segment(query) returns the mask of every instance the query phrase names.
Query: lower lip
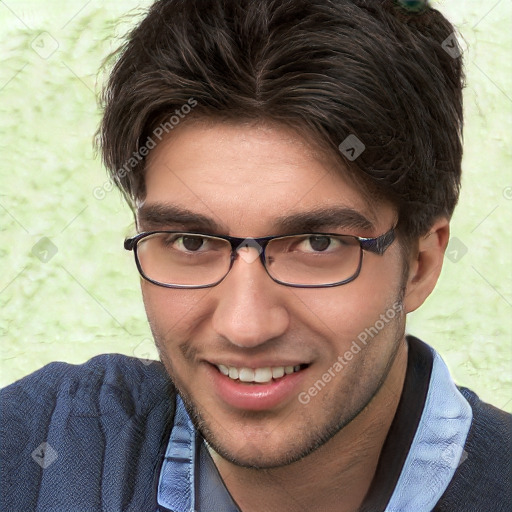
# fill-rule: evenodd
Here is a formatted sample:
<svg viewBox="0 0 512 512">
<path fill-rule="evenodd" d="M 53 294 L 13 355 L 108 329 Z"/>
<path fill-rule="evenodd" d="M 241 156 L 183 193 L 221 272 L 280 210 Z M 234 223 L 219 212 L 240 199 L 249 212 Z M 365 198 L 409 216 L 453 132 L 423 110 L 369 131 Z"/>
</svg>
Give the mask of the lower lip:
<svg viewBox="0 0 512 512">
<path fill-rule="evenodd" d="M 222 374 L 215 366 L 208 364 L 208 368 L 215 392 L 221 399 L 224 402 L 233 408 L 256 411 L 262 411 L 274 408 L 284 403 L 292 397 L 297 397 L 302 388 L 302 384 L 307 368 L 301 370 L 264 384 L 251 384 L 243 383 L 238 380 L 234 380 Z"/>
</svg>

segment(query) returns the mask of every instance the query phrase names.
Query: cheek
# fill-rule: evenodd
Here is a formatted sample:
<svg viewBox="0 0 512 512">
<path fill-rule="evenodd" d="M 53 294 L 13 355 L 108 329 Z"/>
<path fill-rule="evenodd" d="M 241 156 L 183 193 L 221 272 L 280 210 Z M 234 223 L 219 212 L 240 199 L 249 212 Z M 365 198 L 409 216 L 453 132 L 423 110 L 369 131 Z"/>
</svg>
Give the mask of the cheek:
<svg viewBox="0 0 512 512">
<path fill-rule="evenodd" d="M 368 326 L 373 324 L 385 308 L 373 301 L 373 297 L 366 296 L 362 293 L 352 292 L 344 289 L 345 293 L 330 291 L 324 291 L 319 297 L 317 293 L 315 299 L 303 297 L 303 302 L 308 305 L 300 312 L 295 312 L 295 317 L 298 322 L 306 326 L 307 330 L 313 330 L 319 335 L 319 339 L 336 340 L 331 348 L 342 353 L 359 334 Z"/>
<path fill-rule="evenodd" d="M 157 342 L 161 343 L 170 338 L 181 340 L 189 336 L 192 330 L 200 325 L 205 314 L 204 309 L 205 299 L 212 289 L 185 290 L 166 288 L 153 285 L 147 282 L 143 281 L 141 285 L 143 299 L 146 312 L 150 325 Z"/>
<path fill-rule="evenodd" d="M 393 258 L 386 261 L 375 258 L 366 258 L 359 276 L 352 282 L 339 287 L 318 289 L 313 293 L 309 290 L 297 290 L 301 305 L 301 311 L 294 313 L 295 317 L 303 320 L 310 326 L 315 325 L 325 338 L 337 338 L 349 344 L 354 339 L 378 322 L 377 328 L 381 325 L 381 315 L 385 315 L 386 325 L 398 316 L 401 306 L 401 271 L 400 262 Z"/>
</svg>

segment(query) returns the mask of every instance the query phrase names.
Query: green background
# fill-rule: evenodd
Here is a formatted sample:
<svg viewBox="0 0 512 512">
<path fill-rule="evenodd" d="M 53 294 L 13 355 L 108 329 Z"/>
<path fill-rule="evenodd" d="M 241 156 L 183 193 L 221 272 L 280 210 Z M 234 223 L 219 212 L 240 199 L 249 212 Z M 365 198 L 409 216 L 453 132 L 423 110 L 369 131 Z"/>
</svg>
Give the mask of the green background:
<svg viewBox="0 0 512 512">
<path fill-rule="evenodd" d="M 0 187 L 0 385 L 5 385 L 56 359 L 78 364 L 99 353 L 116 352 L 143 357 L 156 357 L 140 296 L 139 280 L 131 255 L 122 249 L 123 236 L 133 233 L 132 215 L 115 189 L 97 200 L 93 191 L 107 183 L 106 174 L 92 148 L 92 140 L 100 118 L 96 97 L 104 77 L 97 72 L 104 58 L 118 45 L 119 39 L 150 2 L 48 1 L 0 0 L 1 60 L 0 78 L 1 132 Z M 424 339 L 442 353 L 457 383 L 474 389 L 485 400 L 512 412 L 512 363 L 512 177 L 510 172 L 512 103 L 511 95 L 512 5 L 511 1 L 443 0 L 431 2 L 457 25 L 464 38 L 468 86 L 465 92 L 466 125 L 463 191 L 452 225 L 452 236 L 439 285 L 424 306 L 408 318 L 408 331 Z"/>
</svg>

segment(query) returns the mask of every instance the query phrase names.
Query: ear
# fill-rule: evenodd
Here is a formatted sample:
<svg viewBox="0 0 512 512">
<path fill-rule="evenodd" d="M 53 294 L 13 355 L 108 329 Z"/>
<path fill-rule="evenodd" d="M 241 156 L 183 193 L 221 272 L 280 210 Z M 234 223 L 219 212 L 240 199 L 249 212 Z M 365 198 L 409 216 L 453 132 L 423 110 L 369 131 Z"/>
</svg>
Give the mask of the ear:
<svg viewBox="0 0 512 512">
<path fill-rule="evenodd" d="M 444 258 L 444 254 L 449 240 L 450 231 L 449 224 L 449 219 L 442 217 L 436 221 L 426 235 L 422 236 L 419 240 L 415 252 L 411 256 L 409 273 L 404 301 L 404 306 L 406 313 L 410 313 L 420 307 L 433 290 L 438 280 L 441 271 Z"/>
</svg>

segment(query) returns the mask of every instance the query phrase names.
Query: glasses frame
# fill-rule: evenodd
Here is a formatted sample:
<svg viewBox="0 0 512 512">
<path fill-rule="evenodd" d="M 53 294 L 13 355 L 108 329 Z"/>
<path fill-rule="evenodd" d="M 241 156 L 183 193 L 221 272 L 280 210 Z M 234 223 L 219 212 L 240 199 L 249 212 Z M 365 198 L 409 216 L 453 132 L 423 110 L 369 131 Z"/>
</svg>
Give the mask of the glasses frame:
<svg viewBox="0 0 512 512">
<path fill-rule="evenodd" d="M 145 280 L 161 287 L 177 289 L 200 289 L 213 287 L 219 284 L 226 278 L 238 256 L 238 250 L 242 247 L 253 247 L 257 243 L 261 249 L 259 258 L 269 277 L 275 282 L 282 285 L 297 288 L 326 288 L 344 285 L 356 279 L 360 273 L 362 267 L 363 253 L 367 251 L 381 256 L 395 239 L 395 226 L 385 233 L 377 237 L 370 238 L 351 235 L 341 235 L 337 233 L 296 233 L 255 238 L 243 238 L 224 235 L 215 235 L 197 232 L 191 232 L 175 230 L 159 230 L 142 232 L 132 237 L 125 238 L 124 248 L 129 251 L 133 251 L 137 268 L 140 274 Z M 212 284 L 202 285 L 178 285 L 162 283 L 149 278 L 142 269 L 137 252 L 139 242 L 149 236 L 161 233 L 172 234 L 180 234 L 209 237 L 224 240 L 230 243 L 231 247 L 230 265 L 224 276 Z M 360 254 L 358 266 L 354 275 L 344 280 L 334 283 L 315 285 L 305 284 L 307 285 L 287 283 L 272 276 L 267 268 L 265 257 L 265 251 L 270 241 L 277 239 L 298 236 L 309 236 L 351 237 L 359 242 L 360 248 Z"/>
</svg>

